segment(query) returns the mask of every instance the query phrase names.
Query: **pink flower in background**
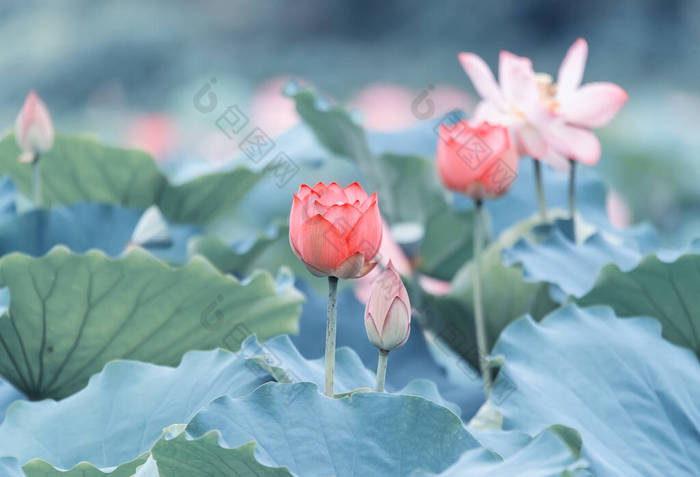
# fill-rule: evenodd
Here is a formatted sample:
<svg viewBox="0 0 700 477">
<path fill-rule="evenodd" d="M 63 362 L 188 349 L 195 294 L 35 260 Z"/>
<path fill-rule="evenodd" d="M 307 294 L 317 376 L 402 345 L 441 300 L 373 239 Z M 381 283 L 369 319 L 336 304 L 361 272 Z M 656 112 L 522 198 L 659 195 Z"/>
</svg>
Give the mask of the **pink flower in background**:
<svg viewBox="0 0 700 477">
<path fill-rule="evenodd" d="M 370 296 L 365 308 L 365 315 L 364 320 L 367 334 L 370 341 L 373 345 L 381 350 L 390 351 L 403 345 L 408 339 L 410 331 L 411 306 L 407 291 L 399 275 L 390 261 L 385 269 L 375 282 Z"/>
<path fill-rule="evenodd" d="M 588 50 L 587 42 L 583 38 L 579 38 L 569 49 L 560 67 L 555 88 L 556 109 L 558 114 L 570 124 L 590 128 L 597 128 L 608 124 L 615 116 L 627 100 L 628 96 L 624 89 L 614 83 L 606 82 L 592 82 L 581 86 Z"/>
<path fill-rule="evenodd" d="M 549 145 L 547 141 L 547 131 L 555 116 L 541 103 L 538 83 L 531 62 L 528 58 L 518 56 L 503 50 L 499 57 L 499 86 L 488 66 L 477 54 L 463 52 L 458 55 L 459 61 L 482 99 L 476 108 L 473 118 L 475 122 L 487 121 L 508 127 L 513 140 L 513 144 L 519 155 L 548 161 L 553 166 L 563 170 L 568 167 L 567 161 L 556 155 L 548 155 Z"/>
<path fill-rule="evenodd" d="M 588 165 L 595 165 L 601 157 L 601 147 L 596 135 L 589 129 L 601 127 L 609 123 L 628 99 L 627 93 L 618 85 L 608 82 L 593 82 L 581 86 L 588 50 L 587 42 L 579 37 L 569 49 L 559 69 L 556 84 L 552 84 L 552 78 L 545 74 L 538 75 L 541 99 L 547 108 L 565 123 L 555 122 L 551 124 L 547 134 L 548 140 L 554 147 L 550 149 L 549 155 L 572 158 Z"/>
<path fill-rule="evenodd" d="M 45 153 L 52 148 L 54 137 L 54 130 L 50 114 L 44 103 L 34 91 L 30 91 L 16 119 L 15 128 L 15 138 L 22 152 L 19 158 L 21 162 L 33 162 L 38 155 Z"/>
<path fill-rule="evenodd" d="M 474 199 L 497 198 L 506 193 L 517 175 L 518 165 L 518 155 L 511 146 L 508 131 L 505 127 L 492 125 L 486 122 L 474 127 L 465 119 L 453 125 L 441 124 L 436 154 L 436 165 L 440 178 L 447 189 L 467 195 Z"/>
<path fill-rule="evenodd" d="M 290 79 L 290 77 L 274 77 L 261 84 L 256 88 L 252 102 L 251 109 L 253 122 L 263 130 L 270 136 L 276 136 L 290 129 L 294 126 L 299 123 L 300 119 L 295 107 L 294 100 L 285 96 L 282 92 L 284 86 Z M 303 81 L 297 80 L 301 86 L 305 83 Z"/>
<path fill-rule="evenodd" d="M 359 278 L 370 272 L 376 265 L 375 259 L 382 241 L 382 221 L 379 211 L 376 192 L 369 196 L 356 181 L 343 189 L 334 182 L 327 186 L 320 182 L 312 188 L 304 184 L 294 196 L 289 218 L 289 237 L 292 250 L 314 276 L 332 276 L 345 279 Z"/>
<path fill-rule="evenodd" d="M 408 128 L 416 123 L 416 119 L 411 112 L 411 106 L 415 95 L 408 89 L 400 85 L 376 83 L 367 86 L 363 89 L 350 101 L 351 105 L 362 113 L 364 127 L 369 130 L 389 132 Z"/>
<path fill-rule="evenodd" d="M 177 136 L 175 124 L 171 118 L 164 114 L 151 114 L 136 118 L 129 126 L 126 140 L 129 146 L 144 150 L 153 156 L 156 160 L 160 161 L 164 160 L 172 149 Z"/>
<path fill-rule="evenodd" d="M 622 196 L 614 189 L 610 188 L 606 197 L 606 211 L 611 224 L 618 228 L 626 228 L 630 226 L 632 222 L 632 212 Z"/>
<path fill-rule="evenodd" d="M 487 120 L 508 126 L 519 153 L 533 157 L 561 169 L 568 168 L 567 159 L 572 159 L 588 165 L 594 165 L 599 161 L 601 153 L 600 143 L 590 128 L 603 126 L 613 118 L 627 99 L 627 95 L 623 89 L 611 83 L 591 83 L 580 87 L 587 54 L 587 45 L 584 39 L 579 39 L 570 48 L 559 70 L 556 85 L 548 74 L 535 74 L 530 60 L 504 51 L 500 53 L 499 68 L 499 83 L 496 82 L 488 66 L 481 58 L 472 53 L 459 53 L 460 61 L 482 99 L 475 112 L 475 120 Z"/>
</svg>

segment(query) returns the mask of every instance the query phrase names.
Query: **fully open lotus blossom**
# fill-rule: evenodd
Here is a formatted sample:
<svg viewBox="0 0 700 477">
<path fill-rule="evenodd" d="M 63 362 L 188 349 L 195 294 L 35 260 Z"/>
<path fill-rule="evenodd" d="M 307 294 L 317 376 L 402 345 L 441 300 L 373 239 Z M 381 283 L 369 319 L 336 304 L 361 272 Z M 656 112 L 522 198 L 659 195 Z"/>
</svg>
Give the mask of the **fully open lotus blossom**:
<svg viewBox="0 0 700 477">
<path fill-rule="evenodd" d="M 465 119 L 453 125 L 441 124 L 436 156 L 436 164 L 439 175 L 446 188 L 469 196 L 474 199 L 495 198 L 507 192 L 516 176 L 518 167 L 518 155 L 511 145 L 507 128 L 485 122 L 474 127 Z"/>
<path fill-rule="evenodd" d="M 552 83 L 552 78 L 545 74 L 538 74 L 537 77 L 541 101 L 550 111 L 565 122 L 552 122 L 549 126 L 547 133 L 548 140 L 553 147 L 549 150 L 550 160 L 559 161 L 553 155 L 574 159 L 593 166 L 600 158 L 600 144 L 597 138 L 589 129 L 607 125 L 615 116 L 627 100 L 628 96 L 624 89 L 617 85 L 609 82 L 593 82 L 581 86 L 588 50 L 587 42 L 579 37 L 569 49 L 559 69 L 556 83 Z"/>
<path fill-rule="evenodd" d="M 30 91 L 16 119 L 15 128 L 15 136 L 17 143 L 22 151 L 20 158 L 20 162 L 34 162 L 39 155 L 45 153 L 52 148 L 54 137 L 54 131 L 52 121 L 48 110 L 45 105 L 39 97 L 34 91 Z"/>
<path fill-rule="evenodd" d="M 603 126 L 611 120 L 627 99 L 627 95 L 622 88 L 611 83 L 591 83 L 580 87 L 587 54 L 587 45 L 584 39 L 578 39 L 570 49 L 560 67 L 556 85 L 548 75 L 535 73 L 530 60 L 502 50 L 499 59 L 499 82 L 497 83 L 487 64 L 478 56 L 472 53 L 459 53 L 459 60 L 482 98 L 475 112 L 475 120 L 487 120 L 508 126 L 520 155 L 527 155 L 546 162 L 559 169 L 568 169 L 567 158 L 593 166 L 599 161 L 601 153 L 600 143 L 590 128 Z"/>
<path fill-rule="evenodd" d="M 368 337 L 372 344 L 383 351 L 390 351 L 401 346 L 407 341 L 410 331 L 411 308 L 408 294 L 399 275 L 390 261 L 387 267 L 381 274 L 376 281 L 365 309 L 365 325 Z"/>
<path fill-rule="evenodd" d="M 556 118 L 540 99 L 540 90 L 531 61 L 527 58 L 518 56 L 506 51 L 501 51 L 499 58 L 499 85 L 496 81 L 488 65 L 477 54 L 464 52 L 457 55 L 461 64 L 482 100 L 476 107 L 473 120 L 477 122 L 486 121 L 506 126 L 511 134 L 514 146 L 520 156 L 526 156 L 549 161 L 555 168 L 564 169 L 568 167 L 568 162 L 557 155 L 549 155 L 548 132 Z"/>
<path fill-rule="evenodd" d="M 326 185 L 320 182 L 312 188 L 304 184 L 294 196 L 289 221 L 290 228 L 289 233 L 291 248 L 297 256 L 315 276 L 329 276 L 346 279 L 362 277 L 371 271 L 376 265 L 375 258 L 382 242 L 382 221 L 378 206 L 376 192 L 369 196 L 357 182 L 351 184 L 344 189 L 334 182 Z"/>
</svg>

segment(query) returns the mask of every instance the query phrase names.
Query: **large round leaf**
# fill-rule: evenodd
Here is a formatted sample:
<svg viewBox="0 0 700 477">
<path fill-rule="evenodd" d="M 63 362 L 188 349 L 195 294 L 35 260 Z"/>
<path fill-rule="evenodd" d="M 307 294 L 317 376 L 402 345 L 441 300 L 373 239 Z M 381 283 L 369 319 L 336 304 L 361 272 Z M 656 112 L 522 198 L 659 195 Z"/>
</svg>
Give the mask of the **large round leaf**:
<svg viewBox="0 0 700 477">
<path fill-rule="evenodd" d="M 516 476 L 520 470 L 557 468 L 561 471 L 586 467 L 582 462 L 576 463 L 578 449 L 571 449 L 566 442 L 556 438 L 514 457 L 507 463 L 500 455 L 481 446 L 463 426 L 453 413 L 422 398 L 381 393 L 357 393 L 341 399 L 330 399 L 320 394 L 315 386 L 307 383 L 290 385 L 266 384 L 250 395 L 234 399 L 223 397 L 208 406 L 196 416 L 187 428 L 188 433 L 196 437 L 212 429 L 219 429 L 222 434 L 222 445 L 232 448 L 255 438 L 258 444 L 256 456 L 261 464 L 286 466 L 294 475 L 308 477 L 333 475 L 340 477 L 371 475 L 393 476 L 424 475 L 441 472 L 459 460 L 467 465 L 458 470 L 477 476 L 491 476 L 493 471 L 502 467 L 504 476 L 510 468 Z"/>
<path fill-rule="evenodd" d="M 104 146 L 93 140 L 73 138 L 58 135 L 51 150 L 41 157 L 39 164 L 42 175 L 43 200 L 45 204 L 68 204 L 85 201 L 93 201 L 119 204 L 124 206 L 144 209 L 155 202 L 161 190 L 167 183 L 165 177 L 159 172 L 155 162 L 149 155 L 142 151 Z M 20 151 L 13 134 L 8 134 L 0 142 L 0 174 L 10 174 L 21 192 L 29 196 L 31 191 L 32 177 L 32 165 L 17 161 Z"/>
<path fill-rule="evenodd" d="M 700 358 L 700 295 L 697 290 L 700 279 L 700 255 L 687 254 L 670 263 L 666 263 L 653 255 L 647 256 L 635 269 L 626 272 L 611 264 L 603 269 L 593 289 L 577 302 L 583 306 L 602 304 L 611 306 L 618 316 L 651 316 L 659 320 L 663 327 L 663 336 L 670 341 L 693 350 Z"/>
<path fill-rule="evenodd" d="M 577 432 L 558 426 L 553 426 L 533 438 L 525 435 L 522 442 L 518 440 L 516 448 L 512 453 L 498 457 L 486 455 L 482 452 L 471 451 L 464 454 L 459 461 L 445 471 L 438 474 L 429 474 L 436 477 L 461 477 L 465 476 L 504 477 L 522 476 L 541 477 L 579 477 L 590 476 L 587 463 L 578 459 L 580 452 L 580 439 L 574 443 L 567 435 L 574 434 L 578 437 Z M 509 441 L 506 432 L 499 431 L 494 433 L 493 440 Z"/>
<path fill-rule="evenodd" d="M 89 463 L 81 463 L 69 470 L 64 472 L 43 461 L 33 461 L 22 467 L 27 477 L 211 477 L 215 476 L 238 477 L 293 477 L 287 469 L 264 466 L 257 461 L 254 456 L 255 446 L 253 442 L 231 449 L 221 447 L 218 443 L 220 435 L 217 431 L 213 431 L 197 439 L 188 439 L 183 432 L 174 437 L 166 434 L 160 438 L 149 452 L 131 462 L 120 465 L 114 470 L 104 472 Z"/>
<path fill-rule="evenodd" d="M 208 406 L 195 417 L 188 427 L 188 432 L 196 437 L 214 429 L 220 429 L 226 446 L 235 447 L 252 440 L 258 442 L 257 457 L 262 464 L 273 466 L 285 465 L 296 475 L 307 477 L 335 475 L 339 477 L 369 475 L 404 476 L 417 469 L 440 471 L 456 461 L 464 451 L 479 446 L 478 442 L 466 431 L 458 417 L 450 411 L 420 397 L 372 393 L 357 393 L 342 399 L 330 399 L 321 395 L 315 385 L 307 383 L 280 385 L 265 385 L 249 396 L 238 399 L 221 398 Z"/>
<path fill-rule="evenodd" d="M 22 464 L 31 459 L 43 459 L 46 467 L 71 468 L 82 460 L 102 471 L 122 463 L 136 464 L 135 460 L 149 451 L 164 427 L 179 423 L 187 423 L 199 409 L 221 395 L 238 396 L 251 392 L 261 384 L 272 380 L 284 383 L 309 382 L 324 383 L 323 359 L 308 361 L 300 355 L 287 336 L 279 336 L 262 344 L 253 337 L 246 339 L 237 355 L 221 350 L 188 352 L 176 369 L 134 361 L 115 361 L 108 363 L 102 371 L 91 378 L 86 388 L 61 401 L 17 402 L 8 411 L 8 419 L 0 428 L 0 447 L 2 454 L 16 457 Z M 347 394 L 360 388 L 365 391 L 374 386 L 375 376 L 363 366 L 357 355 L 350 348 L 338 348 L 336 355 L 336 372 L 335 389 L 338 394 Z M 442 399 L 433 383 L 417 379 L 401 390 L 401 394 L 420 396 L 451 409 L 458 415 L 459 409 Z"/>
<path fill-rule="evenodd" d="M 184 433 L 168 440 L 164 438 L 158 441 L 151 452 L 158 472 L 156 477 L 206 477 L 215 476 L 238 477 L 293 477 L 287 469 L 279 467 L 269 467 L 261 464 L 254 458 L 255 443 L 248 443 L 233 449 L 227 449 L 219 446 L 220 433 L 213 431 L 197 439 L 191 440 L 187 439 Z"/>
<path fill-rule="evenodd" d="M 174 185 L 159 171 L 154 160 L 143 151 L 123 149 L 101 145 L 93 140 L 60 136 L 55 137 L 53 148 L 40 158 L 39 165 L 42 176 L 42 192 L 44 205 L 67 205 L 79 202 L 102 202 L 141 209 L 145 209 L 152 205 L 158 205 L 168 219 L 177 223 L 191 223 L 204 224 L 231 210 L 264 174 L 242 167 L 214 174 L 204 175 L 184 184 Z M 32 165 L 17 161 L 20 152 L 13 134 L 8 134 L 0 142 L 0 174 L 10 174 L 21 192 L 28 196 L 31 192 L 32 176 Z"/>
<path fill-rule="evenodd" d="M 263 344 L 248 338 L 237 355 L 223 351 L 189 352 L 176 369 L 132 361 L 117 361 L 108 364 L 83 390 L 61 401 L 19 402 L 10 407 L 7 421 L 0 428 L 0 447 L 13 457 L 6 461 L 16 467 L 21 463 L 28 477 L 103 477 L 130 477 L 141 466 L 138 476 L 231 475 L 291 475 L 280 469 L 269 469 L 265 465 L 288 465 L 267 462 L 265 455 L 279 440 L 291 435 L 291 449 L 278 453 L 285 462 L 289 452 L 301 452 L 312 443 L 333 453 L 340 469 L 353 467 L 352 459 L 362 453 L 369 457 L 364 467 L 354 467 L 358 475 L 372 465 L 384 466 L 396 462 L 414 470 L 440 471 L 459 458 L 487 476 L 497 469 L 513 469 L 516 461 L 526 469 L 574 468 L 581 442 L 563 439 L 572 449 L 568 453 L 560 442 L 530 450 L 531 437 L 498 431 L 478 434 L 485 447 L 476 443 L 453 412 L 436 404 L 443 402 L 431 383 L 416 380 L 400 392 L 409 395 L 356 392 L 336 401 L 323 397 L 312 383 L 277 384 L 248 396 L 259 384 L 273 379 L 285 383 L 309 379 L 322 382 L 322 362 L 304 360 L 284 336 Z M 336 358 L 338 392 L 373 382 L 373 378 L 350 349 L 339 349 Z M 223 441 L 216 432 L 209 432 L 200 439 L 189 440 L 178 430 L 201 408 L 221 394 L 232 398 L 218 401 L 235 407 L 217 415 L 217 402 L 205 409 L 212 426 L 224 431 Z M 430 435 L 439 436 L 414 456 L 409 449 L 418 448 L 416 441 Z M 244 432 L 239 432 L 240 443 L 231 444 L 232 421 L 240 423 Z M 331 439 L 319 439 L 317 427 L 327 420 Z M 293 475 L 308 476 L 307 462 L 314 460 L 312 452 L 299 460 L 306 466 Z M 251 439 L 268 445 L 258 450 L 256 459 Z M 369 454 L 360 449 L 344 452 L 359 446 L 373 449 Z M 168 426 L 170 431 L 161 437 L 161 429 Z M 387 432 L 393 439 L 385 445 Z M 366 435 L 358 445 L 356 436 Z M 286 431 L 281 435 L 275 425 Z"/>
<path fill-rule="evenodd" d="M 244 395 L 272 378 L 252 365 L 242 356 L 221 350 L 211 351 L 193 351 L 186 354 L 177 368 L 173 368 L 131 361 L 117 361 L 109 363 L 102 372 L 91 378 L 87 387 L 74 395 L 60 401 L 46 400 L 40 402 L 18 401 L 8 409 L 6 421 L 0 426 L 0 454 L 15 457 L 22 465 L 33 459 L 42 459 L 57 467 L 67 469 L 84 460 L 103 469 L 134 460 L 152 447 L 165 427 L 178 423 L 186 423 L 204 406 L 221 395 Z"/>
<path fill-rule="evenodd" d="M 526 280 L 534 282 L 548 282 L 555 285 L 566 295 L 581 296 L 591 289 L 600 270 L 609 263 L 613 263 L 625 270 L 633 268 L 641 259 L 641 253 L 634 244 L 614 242 L 598 231 L 581 242 L 577 242 L 567 235 L 566 228 L 570 221 L 557 221 L 552 225 L 538 227 L 539 240 L 535 241 L 527 238 L 522 238 L 510 248 L 504 250 L 504 263 L 509 266 L 517 264 L 521 266 Z"/>
<path fill-rule="evenodd" d="M 9 287 L 11 299 L 10 311 L 0 317 L 0 370 L 7 379 L 31 398 L 63 398 L 82 388 L 90 377 L 112 359 L 127 358 L 168 365 L 175 365 L 186 351 L 194 349 L 209 349 L 221 346 L 237 349 L 243 339 L 254 331 L 262 339 L 296 331 L 302 296 L 291 286 L 278 290 L 270 274 L 260 272 L 252 275 L 245 285 L 231 277 L 222 275 L 203 259 L 196 257 L 182 268 L 172 268 L 141 249 L 135 249 L 122 258 L 114 260 L 95 250 L 80 256 L 58 246 L 40 259 L 13 253 L 0 259 L 0 286 Z"/>
<path fill-rule="evenodd" d="M 700 384 L 700 366 L 692 352 L 663 340 L 659 323 L 651 318 L 618 319 L 609 307 L 596 307 L 583 309 L 570 305 L 551 314 L 538 324 L 528 316 L 512 324 L 503 332 L 493 352 L 505 356 L 505 370 L 509 379 L 506 384 L 499 376 L 493 391 L 504 385 L 512 386 L 511 394 L 496 407 L 503 413 L 503 428 L 520 430 L 533 435 L 556 422 L 579 430 L 583 440 L 583 456 L 592 463 L 592 470 L 598 476 L 695 476 L 700 465 L 700 405 L 696 397 Z"/>
</svg>

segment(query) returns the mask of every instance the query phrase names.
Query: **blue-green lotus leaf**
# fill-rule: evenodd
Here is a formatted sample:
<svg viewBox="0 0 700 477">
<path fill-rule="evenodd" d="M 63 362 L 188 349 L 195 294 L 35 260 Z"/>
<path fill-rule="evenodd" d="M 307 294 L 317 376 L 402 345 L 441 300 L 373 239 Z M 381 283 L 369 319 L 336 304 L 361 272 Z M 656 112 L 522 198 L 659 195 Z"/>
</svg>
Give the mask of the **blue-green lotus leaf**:
<svg viewBox="0 0 700 477">
<path fill-rule="evenodd" d="M 539 323 L 528 317 L 516 321 L 503 332 L 492 353 L 505 356 L 505 364 L 495 384 L 492 397 L 497 396 L 496 406 L 502 412 L 504 429 L 512 429 L 535 435 L 555 422 L 579 430 L 583 441 L 582 456 L 591 463 L 594 474 L 600 476 L 695 476 L 700 465 L 700 404 L 697 399 L 697 391 L 700 387 L 700 366 L 694 354 L 663 339 L 659 322 L 650 318 L 619 319 L 608 307 L 578 308 L 572 305 L 552 313 Z"/>
<path fill-rule="evenodd" d="M 421 397 L 369 392 L 356 393 L 340 399 L 331 399 L 320 394 L 316 385 L 309 383 L 264 385 L 250 395 L 237 399 L 223 397 L 209 405 L 194 418 L 188 427 L 188 433 L 196 437 L 216 428 L 221 431 L 224 444 L 228 447 L 236 447 L 255 439 L 258 445 L 256 456 L 262 464 L 270 466 L 287 466 L 295 475 L 310 477 L 334 475 L 341 477 L 360 475 L 405 476 L 418 469 L 441 471 L 457 460 L 464 451 L 480 446 L 463 426 L 460 420 L 453 412 Z"/>
<path fill-rule="evenodd" d="M 235 350 L 246 337 L 255 332 L 262 341 L 277 335 L 296 331 L 296 322 L 303 298 L 287 279 L 284 285 L 265 272 L 254 273 L 243 283 L 229 276 L 222 275 L 201 257 L 195 257 L 183 267 L 171 267 L 137 247 L 123 257 L 112 259 L 97 250 L 78 255 L 62 247 L 57 247 L 43 257 L 35 258 L 19 254 L 10 254 L 0 259 L 0 285 L 9 288 L 11 302 L 9 310 L 0 316 L 0 374 L 31 398 L 63 398 L 83 388 L 90 377 L 112 359 L 133 359 L 167 365 L 176 365 L 188 350 L 224 347 Z"/>
<path fill-rule="evenodd" d="M 133 208 L 126 208 L 114 205 L 95 203 L 80 203 L 67 206 L 57 206 L 50 209 L 33 209 L 4 222 L 0 227 L 0 255 L 15 252 L 36 256 L 44 255 L 57 245 L 65 245 L 73 251 L 81 253 L 93 249 L 97 249 L 112 257 L 116 257 L 124 253 L 143 211 Z M 144 247 L 161 259 L 176 263 L 182 263 L 187 258 L 187 244 L 190 238 L 199 231 L 197 226 L 169 224 L 171 239 L 170 243 Z"/>
<path fill-rule="evenodd" d="M 223 394 L 235 395 L 248 393 L 271 378 L 252 366 L 242 356 L 221 350 L 213 351 L 193 351 L 186 354 L 177 368 L 173 368 L 132 361 L 115 361 L 107 364 L 102 372 L 92 377 L 85 389 L 61 401 L 45 400 L 37 402 L 17 401 L 8 409 L 5 420 L 0 427 L 0 453 L 14 457 L 22 464 L 34 458 L 42 459 L 57 467 L 69 469 L 83 460 L 104 469 L 133 460 L 150 449 L 160 436 L 164 428 L 173 424 L 188 422 L 200 408 Z"/>
</svg>

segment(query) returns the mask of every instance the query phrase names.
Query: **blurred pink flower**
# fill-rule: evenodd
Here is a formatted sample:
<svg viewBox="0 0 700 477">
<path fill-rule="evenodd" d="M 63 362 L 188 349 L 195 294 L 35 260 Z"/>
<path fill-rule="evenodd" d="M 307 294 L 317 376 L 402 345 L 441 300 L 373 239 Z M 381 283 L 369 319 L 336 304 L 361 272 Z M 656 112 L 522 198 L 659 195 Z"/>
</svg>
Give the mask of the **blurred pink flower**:
<svg viewBox="0 0 700 477">
<path fill-rule="evenodd" d="M 475 200 L 487 198 L 498 198 L 506 193 L 517 175 L 518 165 L 518 155 L 511 145 L 507 128 L 486 122 L 473 126 L 465 119 L 453 125 L 441 124 L 439 131 L 440 138 L 437 142 L 436 165 L 440 179 L 447 189 L 464 194 Z"/>
<path fill-rule="evenodd" d="M 608 217 L 612 225 L 618 228 L 626 228 L 630 226 L 632 222 L 632 212 L 622 196 L 614 189 L 610 188 L 606 197 L 606 209 Z"/>
<path fill-rule="evenodd" d="M 290 78 L 286 76 L 272 78 L 259 85 L 254 94 L 251 107 L 252 121 L 270 136 L 275 136 L 288 130 L 300 122 L 300 117 L 296 111 L 294 101 L 290 98 L 283 95 L 282 90 L 284 86 Z M 297 80 L 301 85 L 305 82 Z"/>
<path fill-rule="evenodd" d="M 34 91 L 30 91 L 16 119 L 15 126 L 15 139 L 21 150 L 20 162 L 32 162 L 36 159 L 37 155 L 45 153 L 52 147 L 54 139 L 54 130 L 50 114 L 44 103 Z"/>
<path fill-rule="evenodd" d="M 555 155 L 547 155 L 550 148 L 547 139 L 547 132 L 556 117 L 541 101 L 538 84 L 530 59 L 518 56 L 506 51 L 501 51 L 499 58 L 499 86 L 488 66 L 477 54 L 465 52 L 458 54 L 459 61 L 482 99 L 476 108 L 473 120 L 477 122 L 486 121 L 508 127 L 516 149 L 521 156 L 528 156 L 545 161 L 560 169 L 565 169 L 569 166 L 566 160 Z"/>
<path fill-rule="evenodd" d="M 601 153 L 600 143 L 590 128 L 603 126 L 613 118 L 628 97 L 623 89 L 611 83 L 591 83 L 580 87 L 587 54 L 587 45 L 584 39 L 578 39 L 570 48 L 559 70 L 556 85 L 547 74 L 535 74 L 530 60 L 505 51 L 501 52 L 499 60 L 499 83 L 496 82 L 487 64 L 474 53 L 459 53 L 460 61 L 482 99 L 475 112 L 475 120 L 487 120 L 508 126 L 520 155 L 528 155 L 561 169 L 568 168 L 567 159 L 572 159 L 592 166 L 599 161 Z"/>
<path fill-rule="evenodd" d="M 608 82 L 593 82 L 581 86 L 588 50 L 587 42 L 579 37 L 569 49 L 559 69 L 556 84 L 552 83 L 552 77 L 543 73 L 538 75 L 541 100 L 548 109 L 564 120 L 565 124 L 553 122 L 548 132 L 548 140 L 554 147 L 550 149 L 549 154 L 573 158 L 587 165 L 594 165 L 600 160 L 601 147 L 596 135 L 589 130 L 606 125 L 613 119 L 628 98 L 627 92 L 618 85 Z"/>
<path fill-rule="evenodd" d="M 141 149 L 149 153 L 158 161 L 164 160 L 172 149 L 176 138 L 176 129 L 174 121 L 165 114 L 154 113 L 149 115 L 141 116 L 132 121 L 128 129 L 126 141 L 129 146 Z"/>
<path fill-rule="evenodd" d="M 393 84 L 376 83 L 367 86 L 363 89 L 350 101 L 351 105 L 362 113 L 364 127 L 369 130 L 389 132 L 405 129 L 415 124 L 416 120 L 412 113 L 411 107 L 415 96 L 411 91 L 399 85 Z"/>
<path fill-rule="evenodd" d="M 587 42 L 583 38 L 579 38 L 569 49 L 560 67 L 555 87 L 554 104 L 558 114 L 571 124 L 589 128 L 597 128 L 608 124 L 615 116 L 627 100 L 628 96 L 624 89 L 614 83 L 606 82 L 592 82 L 581 86 L 588 50 Z"/>
</svg>

